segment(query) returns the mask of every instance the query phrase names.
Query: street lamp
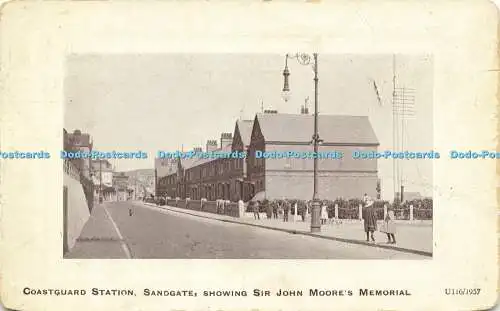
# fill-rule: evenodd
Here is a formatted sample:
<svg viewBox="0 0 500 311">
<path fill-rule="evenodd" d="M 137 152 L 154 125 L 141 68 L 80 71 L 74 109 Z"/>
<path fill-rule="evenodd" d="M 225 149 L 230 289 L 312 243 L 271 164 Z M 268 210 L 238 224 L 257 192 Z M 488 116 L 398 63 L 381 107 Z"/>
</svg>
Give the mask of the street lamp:
<svg viewBox="0 0 500 311">
<path fill-rule="evenodd" d="M 318 185 L 318 162 L 317 158 L 318 146 L 321 141 L 318 132 L 318 65 L 318 54 L 314 52 L 312 58 L 309 54 L 303 53 L 298 53 L 294 54 L 286 54 L 285 59 L 285 68 L 283 72 L 284 80 L 284 84 L 282 96 L 286 103 L 290 98 L 289 78 L 290 74 L 288 67 L 288 58 L 294 58 L 302 65 L 312 65 L 314 73 L 314 132 L 312 138 L 312 143 L 314 147 L 314 155 L 313 162 L 314 160 L 313 175 L 313 201 L 311 215 L 311 232 L 321 232 L 320 213 L 320 203 L 318 199 L 317 189 Z"/>
</svg>

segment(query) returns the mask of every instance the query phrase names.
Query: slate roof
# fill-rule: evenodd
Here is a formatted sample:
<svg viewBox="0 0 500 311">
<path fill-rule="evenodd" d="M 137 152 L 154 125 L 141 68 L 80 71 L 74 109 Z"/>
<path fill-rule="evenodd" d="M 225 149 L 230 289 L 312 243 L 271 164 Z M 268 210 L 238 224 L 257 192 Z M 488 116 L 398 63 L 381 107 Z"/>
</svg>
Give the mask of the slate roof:
<svg viewBox="0 0 500 311">
<path fill-rule="evenodd" d="M 201 158 L 195 157 L 193 158 L 181 159 L 181 165 L 182 165 L 184 169 L 187 169 L 197 166 L 213 161 L 219 159 L 214 157 L 210 158 Z M 226 144 L 223 148 L 219 148 L 215 150 L 212 151 L 214 152 L 230 152 L 232 151 L 231 146 L 232 148 L 232 144 Z"/>
<path fill-rule="evenodd" d="M 369 144 L 378 145 L 379 143 L 369 120 L 367 116 L 333 115 L 318 115 L 318 131 L 323 143 L 342 144 Z M 307 143 L 311 141 L 314 128 L 314 115 L 292 114 L 278 114 L 260 113 L 255 116 L 260 126 L 263 135 L 266 142 L 296 142 Z"/>
<path fill-rule="evenodd" d="M 252 130 L 253 128 L 254 120 L 238 120 L 237 122 L 237 126 L 244 146 L 248 146 L 250 143 Z"/>
</svg>

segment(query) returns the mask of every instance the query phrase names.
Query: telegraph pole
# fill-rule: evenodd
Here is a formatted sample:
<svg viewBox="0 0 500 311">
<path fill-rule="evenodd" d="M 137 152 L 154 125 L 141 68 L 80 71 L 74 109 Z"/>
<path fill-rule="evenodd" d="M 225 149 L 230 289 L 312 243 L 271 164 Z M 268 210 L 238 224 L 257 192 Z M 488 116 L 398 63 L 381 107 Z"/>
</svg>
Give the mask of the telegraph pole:
<svg viewBox="0 0 500 311">
<path fill-rule="evenodd" d="M 101 203 L 103 202 L 102 191 L 102 161 L 103 160 L 99 159 L 99 180 L 99 203 Z"/>
</svg>

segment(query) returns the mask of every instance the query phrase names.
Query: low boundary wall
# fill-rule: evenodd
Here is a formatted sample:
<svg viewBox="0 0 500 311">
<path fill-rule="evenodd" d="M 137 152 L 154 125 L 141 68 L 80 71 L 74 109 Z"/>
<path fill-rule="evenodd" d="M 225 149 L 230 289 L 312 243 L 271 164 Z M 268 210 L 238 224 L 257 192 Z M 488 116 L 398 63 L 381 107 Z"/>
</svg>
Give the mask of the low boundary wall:
<svg viewBox="0 0 500 311">
<path fill-rule="evenodd" d="M 217 208 L 217 201 L 184 200 L 180 199 L 179 200 L 173 199 L 168 199 L 166 203 L 167 205 L 171 206 L 190 210 L 201 211 L 216 214 L 221 214 L 238 218 L 244 217 L 244 210 L 241 214 L 238 207 L 238 203 L 232 202 L 224 204 L 224 208 Z"/>
</svg>

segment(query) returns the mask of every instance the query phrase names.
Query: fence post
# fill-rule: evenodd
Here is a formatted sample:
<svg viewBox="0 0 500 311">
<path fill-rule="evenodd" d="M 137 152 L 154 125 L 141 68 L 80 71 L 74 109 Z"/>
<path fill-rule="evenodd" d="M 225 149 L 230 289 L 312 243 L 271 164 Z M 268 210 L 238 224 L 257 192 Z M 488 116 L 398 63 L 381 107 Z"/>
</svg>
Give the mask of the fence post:
<svg viewBox="0 0 500 311">
<path fill-rule="evenodd" d="M 339 217 L 339 209 L 338 204 L 335 204 L 335 212 L 334 210 L 335 215 L 335 219 L 338 219 Z"/>
<path fill-rule="evenodd" d="M 359 220 L 362 220 L 362 204 L 359 204 L 359 215 L 358 216 Z"/>
<path fill-rule="evenodd" d="M 410 205 L 410 221 L 413 221 L 414 219 L 414 209 L 413 205 Z"/>
<path fill-rule="evenodd" d="M 384 206 L 384 221 L 387 216 L 387 212 L 388 208 L 386 203 Z"/>
</svg>

